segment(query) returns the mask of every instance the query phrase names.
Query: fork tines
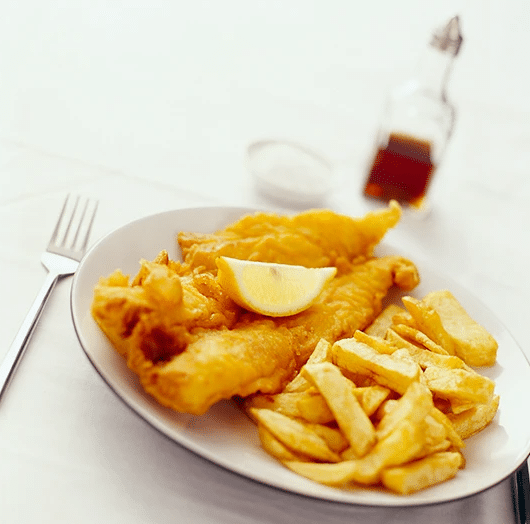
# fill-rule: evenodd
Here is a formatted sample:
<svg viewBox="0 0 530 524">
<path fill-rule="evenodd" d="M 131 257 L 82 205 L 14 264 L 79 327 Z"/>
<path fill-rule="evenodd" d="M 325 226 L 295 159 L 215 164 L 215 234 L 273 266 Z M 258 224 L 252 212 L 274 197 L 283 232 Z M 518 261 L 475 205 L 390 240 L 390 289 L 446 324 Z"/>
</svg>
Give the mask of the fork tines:
<svg viewBox="0 0 530 524">
<path fill-rule="evenodd" d="M 70 250 L 74 252 L 84 252 L 87 246 L 89 236 L 98 205 L 97 201 L 79 196 L 67 195 L 49 244 L 49 248 L 65 250 Z"/>
</svg>

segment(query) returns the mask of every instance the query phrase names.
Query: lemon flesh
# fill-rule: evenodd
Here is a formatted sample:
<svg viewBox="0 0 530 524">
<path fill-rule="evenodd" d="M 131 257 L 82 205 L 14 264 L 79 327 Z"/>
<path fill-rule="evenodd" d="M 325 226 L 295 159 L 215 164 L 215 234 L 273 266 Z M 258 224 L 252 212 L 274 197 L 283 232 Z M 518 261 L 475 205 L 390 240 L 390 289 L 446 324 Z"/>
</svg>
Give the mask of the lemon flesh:
<svg viewBox="0 0 530 524">
<path fill-rule="evenodd" d="M 264 315 L 276 317 L 287 316 L 298 313 L 310 307 L 328 282 L 333 279 L 337 271 L 336 267 L 314 268 L 307 268 L 302 266 L 241 260 L 223 256 L 216 259 L 218 270 L 218 280 L 222 288 L 232 300 L 244 308 Z"/>
</svg>

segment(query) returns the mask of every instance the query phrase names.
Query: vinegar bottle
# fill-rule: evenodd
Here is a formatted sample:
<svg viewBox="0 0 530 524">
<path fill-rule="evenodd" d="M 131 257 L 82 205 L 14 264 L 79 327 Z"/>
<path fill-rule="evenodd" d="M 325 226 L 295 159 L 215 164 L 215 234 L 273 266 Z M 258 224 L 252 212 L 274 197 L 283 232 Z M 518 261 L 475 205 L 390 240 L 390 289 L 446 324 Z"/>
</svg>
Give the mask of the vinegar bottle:
<svg viewBox="0 0 530 524">
<path fill-rule="evenodd" d="M 366 196 L 386 201 L 394 199 L 407 206 L 422 209 L 425 205 L 425 197 L 434 172 L 439 163 L 452 132 L 455 120 L 455 110 L 447 98 L 446 89 L 453 62 L 459 51 L 462 41 L 459 17 L 455 16 L 441 29 L 434 33 L 424 58 L 415 76 L 391 94 L 377 138 L 376 151 L 363 191 Z"/>
</svg>

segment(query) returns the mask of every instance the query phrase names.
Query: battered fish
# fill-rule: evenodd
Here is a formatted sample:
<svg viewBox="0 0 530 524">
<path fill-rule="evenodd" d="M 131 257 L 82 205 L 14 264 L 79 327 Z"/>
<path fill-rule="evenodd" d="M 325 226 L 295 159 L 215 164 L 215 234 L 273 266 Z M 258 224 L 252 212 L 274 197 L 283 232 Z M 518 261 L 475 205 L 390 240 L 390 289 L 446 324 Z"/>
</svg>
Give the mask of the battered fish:
<svg viewBox="0 0 530 524">
<path fill-rule="evenodd" d="M 349 272 L 359 257 L 372 256 L 374 248 L 381 240 L 389 229 L 393 227 L 400 221 L 401 209 L 396 202 L 391 202 L 387 208 L 369 213 L 357 219 L 327 210 L 311 210 L 291 216 L 283 216 L 271 213 L 257 213 L 246 216 L 222 230 L 212 234 L 203 234 L 184 232 L 179 233 L 178 242 L 181 248 L 185 271 L 199 268 L 216 273 L 215 259 L 219 256 L 226 256 L 238 259 L 301 265 L 308 267 L 337 267 L 339 274 Z"/>
<path fill-rule="evenodd" d="M 155 363 L 166 360 L 185 349 L 189 343 L 195 340 L 197 332 L 234 327 L 242 310 L 223 293 L 214 276 L 210 273 L 179 275 L 180 264 L 170 259 L 166 251 L 162 251 L 153 262 L 142 260 L 140 270 L 132 281 L 118 269 L 109 276 L 101 278 L 96 286 L 91 310 L 94 318 L 116 349 L 124 356 L 128 356 L 139 347 L 147 359 Z"/>
<path fill-rule="evenodd" d="M 112 344 L 126 359 L 128 365 L 139 377 L 144 389 L 162 404 L 181 412 L 202 414 L 218 400 L 260 392 L 273 393 L 280 391 L 305 362 L 321 338 L 333 342 L 367 326 L 381 310 L 381 301 L 394 284 L 408 291 L 417 285 L 419 278 L 413 263 L 401 257 L 371 258 L 373 249 L 387 231 L 399 221 L 402 209 L 393 202 L 388 208 L 356 219 L 323 210 L 314 210 L 292 216 L 259 213 L 247 216 L 215 234 L 180 233 L 178 237 L 183 256 L 182 262 L 169 259 L 167 252 L 163 252 L 152 262 L 142 261 L 139 272 L 132 281 L 118 270 L 109 276 L 101 279 L 95 289 L 92 315 Z M 245 259 L 304 265 L 310 267 L 336 266 L 339 275 L 328 284 L 316 302 L 307 310 L 294 316 L 272 319 L 243 310 L 224 294 L 217 280 L 215 259 L 221 255 Z"/>
<path fill-rule="evenodd" d="M 273 393 L 280 391 L 305 362 L 321 338 L 334 342 L 366 327 L 382 309 L 382 299 L 394 284 L 408 291 L 419 283 L 418 271 L 412 262 L 397 256 L 369 259 L 352 265 L 352 270 L 332 280 L 311 307 L 298 315 L 275 320 L 245 311 L 224 296 L 212 274 L 196 272 L 183 277 L 178 274 L 182 267 L 162 253 L 155 262 L 143 262 L 140 272 L 131 284 L 119 271 L 107 278 L 101 279 L 95 290 L 92 314 L 117 350 L 126 357 L 128 366 L 139 376 L 144 389 L 164 405 L 181 412 L 203 414 L 218 400 L 230 398 L 235 395 L 246 396 L 256 392 Z"/>
</svg>

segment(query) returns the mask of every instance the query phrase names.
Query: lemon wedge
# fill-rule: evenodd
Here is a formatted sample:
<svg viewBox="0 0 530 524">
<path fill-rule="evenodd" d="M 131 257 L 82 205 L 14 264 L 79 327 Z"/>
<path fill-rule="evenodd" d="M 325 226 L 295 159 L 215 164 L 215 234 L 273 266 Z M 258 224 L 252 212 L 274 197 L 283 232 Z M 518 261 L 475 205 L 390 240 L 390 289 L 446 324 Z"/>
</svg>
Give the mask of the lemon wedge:
<svg viewBox="0 0 530 524">
<path fill-rule="evenodd" d="M 337 271 L 336 267 L 308 268 L 302 266 L 242 260 L 222 256 L 216 259 L 218 270 L 218 280 L 221 286 L 231 299 L 244 308 L 268 316 L 277 317 L 293 315 L 310 307 L 328 282 L 333 279 Z"/>
</svg>

